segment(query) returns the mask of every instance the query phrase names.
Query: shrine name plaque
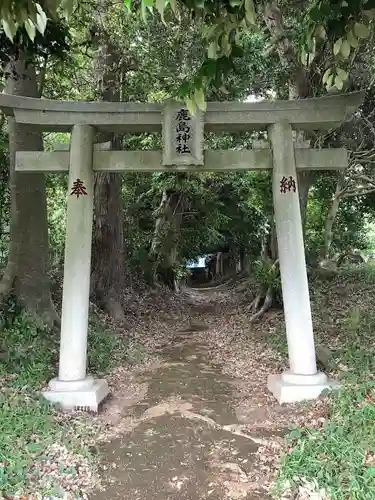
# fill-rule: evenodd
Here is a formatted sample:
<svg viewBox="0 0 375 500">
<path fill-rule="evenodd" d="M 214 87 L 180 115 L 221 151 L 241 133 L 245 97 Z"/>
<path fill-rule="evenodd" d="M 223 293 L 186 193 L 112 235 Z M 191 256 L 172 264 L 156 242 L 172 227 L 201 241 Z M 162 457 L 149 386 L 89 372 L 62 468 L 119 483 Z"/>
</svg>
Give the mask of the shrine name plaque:
<svg viewBox="0 0 375 500">
<path fill-rule="evenodd" d="M 204 120 L 202 111 L 197 110 L 195 115 L 190 114 L 185 104 L 172 101 L 167 101 L 164 106 L 163 119 L 162 128 L 163 126 L 163 165 L 169 166 L 178 165 L 204 165 L 203 144 Z"/>
</svg>

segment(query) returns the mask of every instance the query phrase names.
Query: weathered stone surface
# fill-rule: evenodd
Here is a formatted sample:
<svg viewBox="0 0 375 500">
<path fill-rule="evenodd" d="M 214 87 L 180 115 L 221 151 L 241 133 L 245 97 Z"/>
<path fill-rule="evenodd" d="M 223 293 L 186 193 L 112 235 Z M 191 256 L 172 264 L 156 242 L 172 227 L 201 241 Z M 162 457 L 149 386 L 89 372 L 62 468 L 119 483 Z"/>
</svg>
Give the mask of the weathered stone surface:
<svg viewBox="0 0 375 500">
<path fill-rule="evenodd" d="M 187 165 L 167 166 L 162 164 L 162 151 L 99 151 L 94 148 L 93 159 L 93 171 L 117 172 L 126 171 L 153 172 L 158 171 L 218 171 L 241 170 L 261 170 L 272 169 L 272 152 L 266 148 L 237 151 L 224 150 L 204 151 L 204 165 Z M 348 161 L 346 149 L 295 149 L 296 170 L 334 170 L 347 168 Z M 16 157 L 16 170 L 26 172 L 32 171 L 53 172 L 69 171 L 69 151 L 56 151 L 54 152 L 17 152 Z"/>
<path fill-rule="evenodd" d="M 105 380 L 93 380 L 87 376 L 87 345 L 91 259 L 93 208 L 93 176 L 92 165 L 94 130 L 90 125 L 75 125 L 72 135 L 70 157 L 67 205 L 67 219 L 65 253 L 61 329 L 59 373 L 58 378 L 50 382 L 50 390 L 43 394 L 49 401 L 60 404 L 64 409 L 73 409 L 81 407 L 97 411 L 98 404 L 108 395 L 108 386 Z M 53 153 L 59 155 L 65 153 Z"/>
<path fill-rule="evenodd" d="M 100 404 L 109 394 L 109 389 L 106 380 L 102 379 L 97 379 L 93 380 L 88 377 L 85 381 L 71 382 L 64 382 L 57 379 L 50 380 L 49 390 L 42 393 L 47 400 L 54 404 L 58 404 L 61 409 L 68 410 L 90 411 L 97 412 Z M 87 386 L 85 387 L 81 384 L 87 382 Z"/>
<path fill-rule="evenodd" d="M 312 376 L 306 376 L 302 375 L 298 376 L 294 375 L 294 381 L 285 380 L 284 374 L 279 375 L 273 374 L 269 376 L 267 386 L 269 390 L 275 397 L 279 403 L 287 403 L 298 402 L 317 399 L 321 395 L 323 391 L 336 389 L 340 386 L 336 381 L 329 379 L 322 373 L 319 372 Z"/>
<path fill-rule="evenodd" d="M 273 197 L 282 289 L 290 369 L 291 373 L 307 377 L 315 376 L 317 371 L 312 321 L 302 227 L 293 141 L 292 128 L 287 122 L 281 122 L 271 126 L 269 131 L 273 152 L 274 167 L 273 172 Z M 281 390 L 285 391 L 283 379 L 281 384 L 274 384 Z"/>
<path fill-rule="evenodd" d="M 203 152 L 203 131 L 204 127 L 203 114 L 199 109 L 193 117 L 184 104 L 172 101 L 167 101 L 164 108 L 162 129 L 163 137 L 163 156 L 162 163 L 167 166 L 176 165 L 203 165 L 204 161 Z"/>
<path fill-rule="evenodd" d="M 79 123 L 92 125 L 102 130 L 117 132 L 157 132 L 162 130 L 162 114 L 163 106 L 158 104 L 108 102 L 62 101 L 21 97 L 0 93 L 0 107 L 7 116 L 15 116 L 17 123 L 33 124 L 42 131 L 62 131 L 69 132 L 74 124 Z M 205 131 L 222 131 L 231 132 L 245 130 L 263 130 L 273 123 L 286 119 L 294 129 L 307 130 L 325 130 L 341 124 L 345 118 L 356 110 L 363 100 L 364 92 L 353 93 L 329 96 L 318 98 L 286 101 L 265 101 L 253 103 L 223 102 L 214 102 L 208 103 L 205 115 Z"/>
</svg>

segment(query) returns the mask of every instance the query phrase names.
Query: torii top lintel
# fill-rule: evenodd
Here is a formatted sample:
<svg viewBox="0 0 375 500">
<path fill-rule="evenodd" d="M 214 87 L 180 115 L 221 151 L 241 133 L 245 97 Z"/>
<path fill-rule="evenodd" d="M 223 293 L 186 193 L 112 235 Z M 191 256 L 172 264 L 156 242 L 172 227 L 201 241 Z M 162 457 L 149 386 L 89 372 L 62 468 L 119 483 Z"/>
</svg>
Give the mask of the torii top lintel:
<svg viewBox="0 0 375 500">
<path fill-rule="evenodd" d="M 23 97 L 2 93 L 0 97 L 0 109 L 8 116 L 13 116 L 18 123 L 28 124 L 41 131 L 69 132 L 75 124 L 89 124 L 101 130 L 117 132 L 161 132 L 163 104 L 143 103 L 76 101 L 69 101 L 42 99 Z M 360 91 L 352 93 L 333 95 L 310 99 L 251 102 L 209 102 L 204 117 L 204 127 L 206 131 L 218 132 L 223 131 L 229 132 L 260 130 L 265 129 L 271 124 L 286 120 L 297 130 L 324 130 L 337 127 L 360 106 L 364 98 L 364 92 Z"/>
</svg>

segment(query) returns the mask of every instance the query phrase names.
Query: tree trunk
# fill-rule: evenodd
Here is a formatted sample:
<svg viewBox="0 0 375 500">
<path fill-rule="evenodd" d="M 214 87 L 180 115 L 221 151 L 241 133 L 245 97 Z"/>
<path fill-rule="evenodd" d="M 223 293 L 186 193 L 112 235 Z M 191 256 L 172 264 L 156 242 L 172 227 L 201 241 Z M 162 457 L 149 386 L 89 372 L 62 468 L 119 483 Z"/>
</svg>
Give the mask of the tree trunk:
<svg viewBox="0 0 375 500">
<path fill-rule="evenodd" d="M 324 243 L 320 255 L 320 261 L 325 260 L 329 258 L 329 253 L 333 237 L 333 228 L 334 224 L 338 211 L 341 198 L 340 194 L 344 188 L 345 180 L 345 172 L 339 172 L 337 180 L 335 192 L 331 206 L 328 212 L 327 217 L 325 222 L 324 237 Z"/>
<path fill-rule="evenodd" d="M 293 43 L 285 27 L 282 13 L 276 2 L 272 1 L 266 3 L 264 9 L 264 21 L 271 35 L 277 42 L 277 50 L 282 66 L 289 66 L 291 70 L 289 85 L 289 99 L 304 98 L 309 97 L 311 92 L 311 83 L 309 77 L 308 71 L 298 60 Z"/>
<path fill-rule="evenodd" d="M 164 238 L 162 233 L 163 227 L 166 222 L 167 216 L 169 210 L 169 206 L 171 202 L 170 196 L 165 189 L 162 194 L 161 200 L 158 208 L 155 214 L 157 216 L 155 221 L 155 225 L 153 237 L 151 244 L 150 254 L 153 256 L 157 256 L 163 244 L 163 240 Z"/>
<path fill-rule="evenodd" d="M 312 87 L 310 74 L 308 69 L 303 66 L 298 60 L 293 43 L 288 35 L 284 22 L 282 12 L 275 2 L 267 2 L 264 9 L 264 19 L 271 36 L 278 40 L 277 45 L 277 51 L 282 65 L 290 67 L 291 71 L 288 86 L 290 100 L 307 98 L 311 96 Z M 299 197 L 303 232 L 305 235 L 305 230 L 307 214 L 307 206 L 309 191 L 314 179 L 313 173 L 309 172 L 298 172 Z M 299 139 L 303 139 L 303 135 L 299 132 Z"/>
<path fill-rule="evenodd" d="M 10 180 L 11 202 L 11 241 L 7 268 L 4 274 L 9 287 L 14 286 L 16 294 L 23 304 L 26 310 L 50 326 L 59 322 L 50 294 L 50 281 L 48 276 L 49 260 L 47 210 L 46 204 L 45 175 L 41 173 L 16 173 L 15 168 L 15 151 L 43 151 L 42 135 L 28 126 L 16 123 L 14 118 L 9 118 Z M 38 97 L 37 81 L 34 67 L 25 64 L 24 58 L 20 56 L 19 60 L 11 63 L 9 75 L 5 92 L 20 96 Z M 3 283 L 3 293 L 7 293 Z"/>
<path fill-rule="evenodd" d="M 92 280 L 94 293 L 110 316 L 119 321 L 123 321 L 125 317 L 121 302 L 121 295 L 123 290 L 125 273 L 124 256 L 123 211 L 121 196 L 121 178 L 118 174 L 100 173 L 95 176 L 94 186 L 95 220 L 93 232 L 93 269 Z"/>
<path fill-rule="evenodd" d="M 183 212 L 184 212 L 185 201 L 183 193 L 177 192 L 168 192 L 164 189 L 160 204 L 156 212 L 155 228 L 150 250 L 150 254 L 153 264 L 153 270 L 154 282 L 158 279 L 158 275 L 162 276 L 162 281 L 170 287 L 176 290 L 176 282 L 174 268 L 178 261 L 178 243 Z"/>
<path fill-rule="evenodd" d="M 311 187 L 313 182 L 313 174 L 310 172 L 298 172 L 297 175 L 299 194 L 300 209 L 301 215 L 303 234 L 305 240 L 306 225 L 307 219 L 307 209 L 309 193 Z"/>
<path fill-rule="evenodd" d="M 272 264 L 274 262 L 278 259 L 278 254 L 277 239 L 276 228 L 273 216 L 270 221 L 270 231 L 265 237 L 262 243 L 261 254 L 261 258 L 264 263 Z"/>
<path fill-rule="evenodd" d="M 274 217 L 272 217 L 270 221 L 270 230 L 263 240 L 261 250 L 261 260 L 265 270 L 270 274 L 278 267 L 278 258 L 277 237 Z M 273 305 L 275 297 L 275 291 L 270 283 L 260 283 L 259 286 L 258 292 L 254 299 L 250 304 L 248 308 L 253 314 L 249 321 L 251 323 L 259 320 Z"/>
<path fill-rule="evenodd" d="M 216 276 L 222 276 L 223 274 L 223 254 L 222 252 L 218 252 L 216 256 L 216 272 L 215 270 Z"/>
<path fill-rule="evenodd" d="M 122 182 L 122 174 L 106 173 L 95 174 L 94 191 L 95 217 L 93 233 L 93 258 L 91 291 L 108 314 L 116 320 L 125 321 L 125 316 L 121 301 L 125 278 L 124 247 L 124 234 L 123 230 L 124 218 L 121 194 Z M 97 53 L 96 66 L 99 96 L 104 101 L 118 101 L 120 97 L 119 91 L 120 87 L 118 67 L 119 58 L 116 50 L 110 43 L 104 30 L 100 30 L 100 46 Z M 120 146 L 120 140 L 112 134 L 101 133 L 97 138 L 98 142 L 111 141 L 112 145 Z"/>
</svg>

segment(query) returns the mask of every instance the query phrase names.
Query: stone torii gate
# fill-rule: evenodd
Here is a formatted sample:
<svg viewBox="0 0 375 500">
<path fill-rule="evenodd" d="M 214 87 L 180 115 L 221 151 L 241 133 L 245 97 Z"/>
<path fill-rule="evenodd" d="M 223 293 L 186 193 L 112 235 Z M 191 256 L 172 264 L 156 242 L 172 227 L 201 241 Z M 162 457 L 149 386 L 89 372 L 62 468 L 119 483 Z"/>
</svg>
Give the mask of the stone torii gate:
<svg viewBox="0 0 375 500">
<path fill-rule="evenodd" d="M 363 98 L 362 92 L 320 98 L 288 101 L 266 101 L 255 103 L 216 102 L 208 103 L 206 112 L 191 116 L 182 104 L 170 101 L 164 105 L 111 102 L 70 102 L 20 97 L 4 94 L 0 94 L 0 108 L 17 122 L 41 131 L 71 132 L 70 151 L 40 152 L 17 151 L 16 156 L 16 171 L 24 172 L 69 172 L 69 190 L 67 198 L 67 217 L 60 352 L 58 377 L 49 382 L 49 390 L 43 394 L 46 398 L 66 409 L 84 408 L 96 411 L 100 402 L 107 396 L 109 390 L 106 380 L 94 380 L 87 373 L 87 348 L 93 209 L 93 172 L 104 171 L 110 172 L 135 171 L 152 172 L 250 170 L 268 169 L 273 171 L 273 195 L 290 369 L 286 373 L 268 376 L 268 388 L 281 403 L 316 398 L 325 389 L 335 384 L 317 370 L 298 191 L 297 172 L 305 170 L 331 170 L 344 169 L 347 165 L 347 152 L 343 149 L 310 149 L 307 145 L 294 142 L 293 130 L 326 130 L 338 126 L 359 107 Z M 106 131 L 120 133 L 163 132 L 163 151 L 112 151 L 105 145 L 94 145 L 96 131 Z M 267 130 L 270 145 L 239 151 L 203 151 L 203 131 L 234 133 L 232 132 Z"/>
</svg>

